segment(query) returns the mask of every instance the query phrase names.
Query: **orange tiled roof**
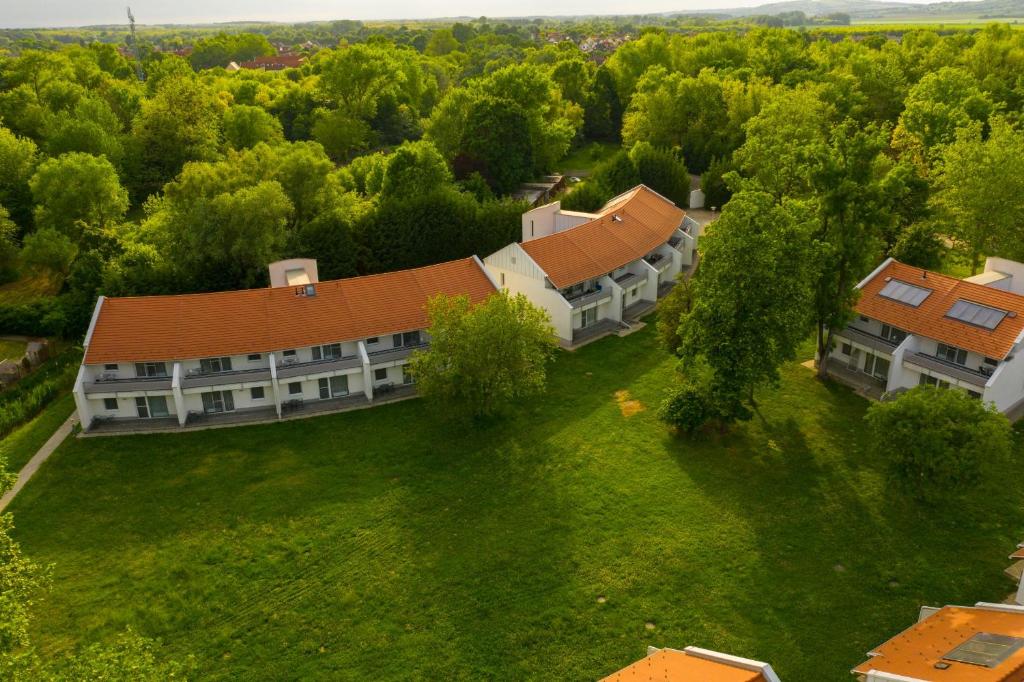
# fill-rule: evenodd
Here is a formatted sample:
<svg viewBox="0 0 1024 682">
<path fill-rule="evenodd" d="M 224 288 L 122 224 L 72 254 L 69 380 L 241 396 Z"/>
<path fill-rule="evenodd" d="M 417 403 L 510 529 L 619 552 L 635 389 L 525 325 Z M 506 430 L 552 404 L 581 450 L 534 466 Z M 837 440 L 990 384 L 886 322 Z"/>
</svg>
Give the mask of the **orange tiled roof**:
<svg viewBox="0 0 1024 682">
<path fill-rule="evenodd" d="M 925 278 L 923 269 L 892 261 L 864 285 L 856 309 L 859 313 L 907 331 L 997 359 L 1004 359 L 1013 347 L 1015 341 L 1024 329 L 1024 296 L 929 271 Z M 959 298 L 1014 313 L 1016 317 L 1006 316 L 994 329 L 990 330 L 946 317 L 948 311 Z M 931 294 L 917 308 L 881 297 L 878 292 L 885 286 L 887 277 L 932 290 Z"/>
<path fill-rule="evenodd" d="M 738 667 L 730 664 L 692 655 L 684 651 L 669 649 L 662 649 L 603 679 L 602 682 L 766 682 L 761 672 Z"/>
<path fill-rule="evenodd" d="M 1024 559 L 1024 547 L 1022 547 L 1013 552 L 1009 557 L 1011 559 Z"/>
<path fill-rule="evenodd" d="M 1019 682 L 1024 679 L 1024 648 L 1012 653 L 1006 660 L 992 668 L 960 662 L 946 661 L 951 667 L 941 671 L 933 667 L 955 648 L 978 633 L 996 634 L 1024 638 L 1024 613 L 1015 613 L 980 607 L 946 606 L 876 648 L 869 659 L 854 668 L 854 673 L 866 673 L 872 669 L 888 673 L 926 680 L 939 679 L 961 682 Z"/>
<path fill-rule="evenodd" d="M 667 241 L 682 222 L 685 212 L 647 187 L 641 185 L 607 203 L 598 213 L 600 217 L 564 231 L 522 243 L 522 247 L 541 268 L 556 287 L 562 288 L 606 274 L 643 256 Z M 616 215 L 621 218 L 621 222 L 612 219 Z"/>
<path fill-rule="evenodd" d="M 473 302 L 481 302 L 496 289 L 475 260 L 470 258 L 415 269 L 317 283 L 315 297 L 296 296 L 293 286 L 187 295 L 109 298 L 103 301 L 85 356 L 85 363 L 161 361 L 264 352 L 378 336 L 427 327 L 426 302 L 431 296 L 467 294 Z"/>
</svg>

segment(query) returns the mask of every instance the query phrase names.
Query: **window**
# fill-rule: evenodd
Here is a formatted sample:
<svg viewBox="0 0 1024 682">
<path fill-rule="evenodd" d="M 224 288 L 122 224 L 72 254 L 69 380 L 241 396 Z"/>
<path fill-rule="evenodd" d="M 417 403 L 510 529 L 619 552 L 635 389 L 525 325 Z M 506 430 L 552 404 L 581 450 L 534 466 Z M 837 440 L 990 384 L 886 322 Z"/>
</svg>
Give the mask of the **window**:
<svg viewBox="0 0 1024 682">
<path fill-rule="evenodd" d="M 534 229 L 534 220 L 530 220 L 530 232 L 532 238 L 535 234 Z M 514 262 L 514 256 L 513 258 L 513 264 Z"/>
<path fill-rule="evenodd" d="M 581 312 L 581 323 L 580 328 L 585 328 L 595 324 L 597 317 L 597 311 L 596 306 L 592 308 L 586 309 Z"/>
<path fill-rule="evenodd" d="M 940 380 L 935 377 L 921 374 L 919 381 L 919 385 L 925 385 L 934 386 L 938 388 L 947 389 L 950 385 L 948 381 Z"/>
<path fill-rule="evenodd" d="M 136 363 L 136 372 L 138 377 L 166 377 L 167 375 L 166 363 L 160 362 L 147 362 L 143 363 Z"/>
<path fill-rule="evenodd" d="M 205 413 L 216 413 L 229 412 L 234 410 L 233 396 L 231 391 L 215 391 L 202 394 L 202 400 Z"/>
<path fill-rule="evenodd" d="M 107 371 L 116 371 L 120 368 L 118 364 L 105 364 L 104 366 L 104 370 Z"/>
<path fill-rule="evenodd" d="M 863 315 L 860 315 L 860 321 L 865 322 L 870 322 L 870 319 L 867 317 Z"/>
<path fill-rule="evenodd" d="M 218 357 L 216 358 L 208 358 L 200 360 L 200 368 L 203 373 L 215 373 L 231 371 L 231 357 Z"/>
<path fill-rule="evenodd" d="M 262 355 L 258 353 L 254 354 L 249 354 L 247 357 L 248 361 L 259 361 L 262 359 Z"/>
<path fill-rule="evenodd" d="M 863 371 L 867 374 L 883 380 L 887 379 L 890 366 L 890 361 L 885 358 L 868 353 L 865 357 L 864 367 Z"/>
<path fill-rule="evenodd" d="M 376 381 L 385 381 L 388 377 L 388 373 L 386 368 L 379 368 L 374 370 L 374 377 Z"/>
<path fill-rule="evenodd" d="M 319 394 L 321 399 L 348 395 L 348 377 L 344 375 L 325 378 L 318 379 Z"/>
<path fill-rule="evenodd" d="M 340 358 L 342 355 L 341 344 L 339 343 L 320 346 L 314 346 L 312 349 L 312 355 L 314 360 L 333 359 Z"/>
<path fill-rule="evenodd" d="M 505 273 L 503 272 L 501 273 L 500 274 L 500 285 L 505 288 Z"/>
<path fill-rule="evenodd" d="M 406 365 L 403 365 L 402 368 L 403 380 L 403 384 L 408 385 L 415 383 L 415 378 L 411 373 Z"/>
<path fill-rule="evenodd" d="M 964 349 L 960 349 L 946 344 L 938 343 L 936 355 L 939 359 L 956 364 L 965 365 L 966 361 L 967 353 Z"/>
<path fill-rule="evenodd" d="M 301 382 L 292 382 L 288 384 L 288 390 L 290 395 L 302 394 L 302 386 Z"/>
<path fill-rule="evenodd" d="M 111 411 L 116 411 L 118 408 L 118 400 L 115 398 L 104 398 L 104 409 Z"/>
<path fill-rule="evenodd" d="M 993 358 L 985 357 L 983 361 L 985 365 L 993 367 L 998 367 L 999 361 Z"/>
<path fill-rule="evenodd" d="M 374 345 L 379 343 L 379 337 L 371 337 L 366 340 L 366 344 L 369 345 Z"/>
<path fill-rule="evenodd" d="M 295 357 L 297 353 L 295 349 L 291 349 L 289 350 L 284 350 L 281 354 L 285 357 Z"/>
<path fill-rule="evenodd" d="M 261 386 L 257 387 L 250 387 L 250 399 L 253 401 L 259 401 L 265 399 L 265 391 L 264 387 Z"/>
<path fill-rule="evenodd" d="M 901 343 L 907 337 L 907 332 L 887 324 L 883 324 L 881 334 L 882 337 L 897 344 Z"/>
<path fill-rule="evenodd" d="M 152 396 L 148 397 L 135 397 L 138 416 L 141 418 L 160 417 L 165 417 L 169 416 L 169 412 L 167 404 L 167 400 L 165 396 Z"/>
<path fill-rule="evenodd" d="M 406 332 L 402 334 L 397 334 L 393 335 L 393 346 L 397 348 L 404 347 L 410 347 L 420 345 L 420 335 L 419 331 L 414 331 L 412 332 Z"/>
<path fill-rule="evenodd" d="M 982 394 L 979 392 L 973 390 L 967 389 L 967 394 L 972 398 L 981 400 L 980 399 L 982 398 Z"/>
<path fill-rule="evenodd" d="M 852 345 L 849 343 L 843 343 L 841 346 L 841 352 L 843 355 L 850 356 L 852 353 Z"/>
</svg>

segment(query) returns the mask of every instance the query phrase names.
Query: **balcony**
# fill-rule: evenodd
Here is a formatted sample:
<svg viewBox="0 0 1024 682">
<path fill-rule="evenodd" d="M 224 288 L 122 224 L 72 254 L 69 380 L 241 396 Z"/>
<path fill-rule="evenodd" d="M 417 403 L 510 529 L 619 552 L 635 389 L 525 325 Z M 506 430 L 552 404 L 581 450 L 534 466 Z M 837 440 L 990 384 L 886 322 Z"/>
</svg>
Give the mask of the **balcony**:
<svg viewBox="0 0 1024 682">
<path fill-rule="evenodd" d="M 628 272 L 618 277 L 614 278 L 615 283 L 621 288 L 625 289 L 642 282 L 646 280 L 646 276 L 637 274 L 630 272 Z"/>
<path fill-rule="evenodd" d="M 277 377 L 282 380 L 301 376 L 362 367 L 362 361 L 360 357 L 356 355 L 305 362 L 291 362 L 285 361 L 277 366 Z"/>
<path fill-rule="evenodd" d="M 419 343 L 419 344 L 404 346 L 376 351 L 368 353 L 370 364 L 373 365 L 403 360 L 407 358 L 416 350 L 422 350 L 428 347 L 430 343 Z"/>
<path fill-rule="evenodd" d="M 662 254 L 657 252 L 644 257 L 645 262 L 652 266 L 660 273 L 667 269 L 671 264 L 671 259 L 670 259 Z"/>
<path fill-rule="evenodd" d="M 836 336 L 847 339 L 847 340 L 890 355 L 894 352 L 898 345 L 896 342 L 853 327 L 848 327 L 840 331 L 836 332 Z"/>
<path fill-rule="evenodd" d="M 93 382 L 83 383 L 83 389 L 86 394 L 151 391 L 171 391 L 172 380 L 171 376 L 160 377 L 108 378 L 96 377 Z"/>
<path fill-rule="evenodd" d="M 939 373 L 974 386 L 984 388 L 992 374 L 971 369 L 928 354 L 915 352 L 906 354 L 904 358 L 904 364 L 909 365 L 917 369 L 924 369 Z"/>
<path fill-rule="evenodd" d="M 181 384 L 183 389 L 202 387 L 217 386 L 258 382 L 268 382 L 271 378 L 271 373 L 269 367 L 253 369 L 233 370 L 218 372 L 208 372 L 194 371 L 182 377 Z"/>
<path fill-rule="evenodd" d="M 581 293 L 570 298 L 564 293 L 562 293 L 563 296 L 573 309 L 578 309 L 593 303 L 599 303 L 612 298 L 612 294 L 610 290 L 600 289 Z"/>
<path fill-rule="evenodd" d="M 614 320 L 605 318 L 598 321 L 586 327 L 573 329 L 572 334 L 571 346 L 576 346 L 607 335 L 618 332 L 624 325 Z"/>
</svg>

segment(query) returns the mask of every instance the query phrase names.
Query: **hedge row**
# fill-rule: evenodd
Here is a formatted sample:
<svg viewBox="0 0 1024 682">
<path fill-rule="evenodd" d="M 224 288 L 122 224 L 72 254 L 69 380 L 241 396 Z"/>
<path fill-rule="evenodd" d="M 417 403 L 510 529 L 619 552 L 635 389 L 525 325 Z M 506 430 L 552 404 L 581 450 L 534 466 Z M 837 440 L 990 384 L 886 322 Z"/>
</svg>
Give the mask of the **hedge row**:
<svg viewBox="0 0 1024 682">
<path fill-rule="evenodd" d="M 0 439 L 22 424 L 28 421 L 40 412 L 62 392 L 71 387 L 75 380 L 81 358 L 81 350 L 67 351 L 44 363 L 35 371 L 4 392 L 0 392 Z"/>
</svg>

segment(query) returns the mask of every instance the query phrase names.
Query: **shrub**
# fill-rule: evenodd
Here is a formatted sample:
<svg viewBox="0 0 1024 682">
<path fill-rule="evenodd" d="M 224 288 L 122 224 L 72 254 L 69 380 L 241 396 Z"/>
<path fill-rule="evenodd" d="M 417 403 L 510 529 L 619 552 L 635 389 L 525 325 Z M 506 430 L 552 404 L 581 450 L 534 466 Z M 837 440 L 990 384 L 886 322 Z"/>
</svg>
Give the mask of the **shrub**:
<svg viewBox="0 0 1024 682">
<path fill-rule="evenodd" d="M 705 195 L 705 206 L 709 208 L 713 206 L 720 209 L 728 202 L 732 194 L 723 176 L 732 169 L 730 163 L 723 159 L 713 159 L 708 168 L 701 177 L 701 188 Z"/>
<path fill-rule="evenodd" d="M 64 314 L 62 302 L 57 298 L 45 298 L 25 304 L 7 305 L 0 305 L 0 333 L 33 336 L 62 336 L 64 332 Z"/>
<path fill-rule="evenodd" d="M 611 195 L 595 181 L 589 180 L 577 185 L 561 199 L 561 208 L 565 210 L 592 212 L 601 208 Z"/>
<path fill-rule="evenodd" d="M 956 389 L 942 389 L 930 386 L 919 386 L 901 395 L 893 401 L 873 404 L 865 415 L 874 451 L 889 460 L 889 475 L 892 483 L 921 500 L 931 500 L 957 493 L 981 480 L 983 460 L 1006 458 L 1010 455 L 1012 441 L 1009 421 L 990 404 L 985 404 Z"/>
<path fill-rule="evenodd" d="M 704 428 L 713 426 L 721 429 L 738 420 L 746 420 L 752 416 L 749 410 L 738 399 L 727 399 L 722 396 L 709 378 L 702 376 L 696 380 L 688 380 L 666 399 L 659 408 L 658 418 L 686 434 L 693 434 Z"/>
</svg>

